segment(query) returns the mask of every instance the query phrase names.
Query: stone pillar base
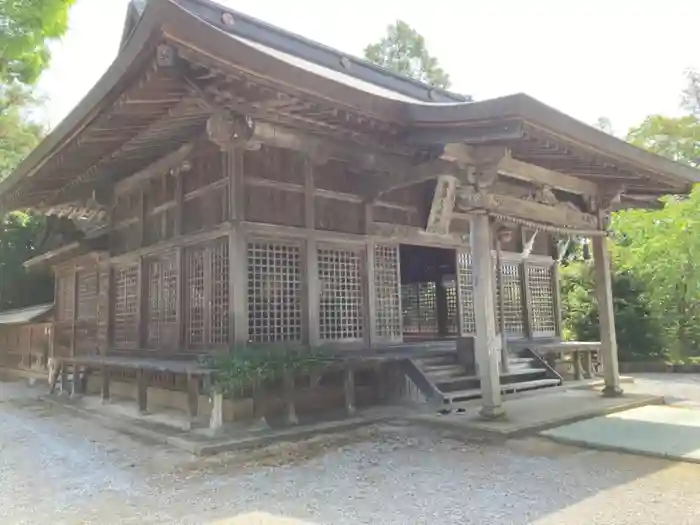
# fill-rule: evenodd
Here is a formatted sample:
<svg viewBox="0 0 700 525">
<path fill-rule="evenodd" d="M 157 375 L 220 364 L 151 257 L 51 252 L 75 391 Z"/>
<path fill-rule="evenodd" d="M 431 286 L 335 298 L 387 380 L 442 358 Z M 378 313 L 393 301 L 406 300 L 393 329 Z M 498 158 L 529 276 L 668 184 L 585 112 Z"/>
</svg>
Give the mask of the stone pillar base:
<svg viewBox="0 0 700 525">
<path fill-rule="evenodd" d="M 506 412 L 503 406 L 498 406 L 496 407 L 482 407 L 479 413 L 480 417 L 484 419 L 492 420 L 501 418 L 506 416 Z"/>
<path fill-rule="evenodd" d="M 602 393 L 603 397 L 619 397 L 623 395 L 623 390 L 618 386 L 609 386 L 607 385 L 603 388 Z"/>
</svg>

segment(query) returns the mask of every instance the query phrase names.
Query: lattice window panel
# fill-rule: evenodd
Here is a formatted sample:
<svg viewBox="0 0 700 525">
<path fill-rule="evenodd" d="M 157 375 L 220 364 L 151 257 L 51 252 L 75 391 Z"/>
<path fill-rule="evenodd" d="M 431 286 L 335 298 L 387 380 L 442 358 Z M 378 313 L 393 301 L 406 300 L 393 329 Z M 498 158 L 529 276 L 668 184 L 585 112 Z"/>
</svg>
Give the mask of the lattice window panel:
<svg viewBox="0 0 700 525">
<path fill-rule="evenodd" d="M 185 275 L 186 298 L 185 305 L 185 342 L 190 345 L 215 344 L 229 344 L 229 251 L 228 238 L 208 245 L 188 248 L 185 253 L 186 270 Z"/>
<path fill-rule="evenodd" d="M 457 277 L 459 289 L 459 294 L 462 304 L 462 309 L 461 313 L 462 319 L 462 329 L 464 334 L 476 334 L 476 324 L 474 308 L 474 297 L 473 274 L 471 256 L 469 253 L 458 253 L 458 273 Z"/>
<path fill-rule="evenodd" d="M 436 286 L 435 282 L 424 282 L 420 283 L 402 284 L 403 331 L 407 334 L 438 334 L 438 328 Z"/>
<path fill-rule="evenodd" d="M 97 304 L 98 282 L 97 271 L 79 271 L 77 274 L 78 297 L 77 308 L 77 313 L 76 317 L 80 320 L 93 319 L 97 317 Z"/>
<path fill-rule="evenodd" d="M 285 342 L 297 342 L 302 340 L 303 313 L 302 308 L 302 274 L 301 253 L 298 245 L 259 241 L 261 242 L 249 242 L 247 246 L 248 278 L 249 337 L 251 341 L 260 343 Z"/>
<path fill-rule="evenodd" d="M 186 254 L 186 287 L 187 293 L 186 300 L 186 325 L 185 332 L 187 344 L 203 344 L 205 341 L 205 307 L 206 303 L 205 292 L 205 267 L 206 251 L 204 247 L 188 248 Z"/>
<path fill-rule="evenodd" d="M 532 330 L 534 336 L 556 335 L 555 305 L 552 269 L 552 266 L 527 266 L 527 283 L 529 290 L 532 314 Z"/>
<path fill-rule="evenodd" d="M 374 252 L 375 319 L 377 335 L 382 338 L 393 339 L 400 339 L 402 334 L 400 293 L 398 269 L 399 256 L 397 246 L 375 245 Z"/>
<path fill-rule="evenodd" d="M 522 292 L 520 264 L 512 262 L 501 262 L 504 294 L 505 330 L 506 334 L 519 336 L 523 336 L 525 331 L 524 324 L 524 315 L 522 297 Z M 500 334 L 500 289 L 497 285 L 496 294 L 496 329 Z"/>
<path fill-rule="evenodd" d="M 115 345 L 120 346 L 138 345 L 138 310 L 139 288 L 138 265 L 114 269 L 114 286 L 115 290 L 114 294 L 113 335 Z"/>
<path fill-rule="evenodd" d="M 446 325 L 447 333 L 453 335 L 459 333 L 458 320 L 458 316 L 459 314 L 457 306 L 458 297 L 456 283 L 453 281 L 446 284 L 444 288 L 445 297 L 446 301 L 447 313 Z"/>
<path fill-rule="evenodd" d="M 210 249 L 210 291 L 211 297 L 210 301 L 209 336 L 209 343 L 216 344 L 227 344 L 229 340 L 229 244 L 227 240 L 214 244 Z"/>
<path fill-rule="evenodd" d="M 360 253 L 356 251 L 323 247 L 318 249 L 318 265 L 319 279 L 321 286 L 321 295 L 319 309 L 319 327 L 321 340 L 353 340 L 362 339 L 364 332 L 364 326 L 362 280 Z"/>
<path fill-rule="evenodd" d="M 74 309 L 74 274 L 68 274 L 60 275 L 58 279 L 58 317 L 60 321 L 68 321 L 73 319 Z"/>
<path fill-rule="evenodd" d="M 178 269 L 175 253 L 149 261 L 147 266 L 148 274 L 148 343 L 150 347 L 157 347 L 163 344 L 176 342 L 174 334 L 177 334 Z"/>
</svg>

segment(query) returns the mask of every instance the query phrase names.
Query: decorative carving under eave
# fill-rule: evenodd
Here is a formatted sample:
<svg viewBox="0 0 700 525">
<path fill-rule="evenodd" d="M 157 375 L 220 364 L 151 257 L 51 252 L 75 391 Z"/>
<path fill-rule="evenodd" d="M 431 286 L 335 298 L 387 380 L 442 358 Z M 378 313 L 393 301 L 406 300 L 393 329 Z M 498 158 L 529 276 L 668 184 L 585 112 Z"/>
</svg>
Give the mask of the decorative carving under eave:
<svg viewBox="0 0 700 525">
<path fill-rule="evenodd" d="M 609 212 L 617 204 L 619 204 L 624 188 L 619 187 L 615 188 L 609 189 L 594 196 L 588 196 L 586 200 L 587 208 L 589 212 L 594 214 L 602 212 Z"/>
<path fill-rule="evenodd" d="M 426 228 L 426 232 L 439 235 L 445 235 L 449 233 L 451 219 L 455 204 L 457 185 L 457 181 L 456 177 L 449 175 L 442 175 L 438 177 Z"/>
<path fill-rule="evenodd" d="M 164 43 L 158 45 L 156 51 L 156 61 L 159 67 L 171 67 L 175 66 L 177 59 L 177 50 L 172 46 Z"/>
<path fill-rule="evenodd" d="M 502 159 L 510 155 L 508 148 L 501 146 L 479 146 L 470 149 L 470 164 L 461 167 L 466 169 L 468 182 L 479 190 L 491 187 L 495 182 L 498 177 L 498 169 Z"/>
<path fill-rule="evenodd" d="M 467 213 L 477 211 L 483 211 L 496 213 L 502 216 L 511 216 L 517 218 L 565 228 L 589 230 L 594 230 L 598 228 L 598 221 L 596 215 L 583 212 L 570 202 L 559 202 L 552 191 L 544 188 L 524 199 L 520 199 L 512 196 L 492 193 L 486 189 L 480 189 L 472 185 L 458 188 L 456 205 L 459 210 Z"/>
<path fill-rule="evenodd" d="M 551 187 L 546 185 L 545 185 L 530 194 L 526 199 L 532 201 L 549 206 L 556 206 L 559 202 Z"/>
<path fill-rule="evenodd" d="M 207 122 L 207 133 L 210 140 L 224 150 L 246 143 L 253 137 L 255 130 L 255 123 L 250 117 L 240 115 L 228 110 L 223 110 L 212 115 Z"/>
</svg>

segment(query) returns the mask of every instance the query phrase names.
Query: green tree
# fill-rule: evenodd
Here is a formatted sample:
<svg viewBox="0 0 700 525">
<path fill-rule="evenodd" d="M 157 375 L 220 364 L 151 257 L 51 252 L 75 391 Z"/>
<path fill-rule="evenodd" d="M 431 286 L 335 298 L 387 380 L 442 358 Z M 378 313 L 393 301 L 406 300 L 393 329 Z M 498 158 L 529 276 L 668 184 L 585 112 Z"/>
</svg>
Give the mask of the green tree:
<svg viewBox="0 0 700 525">
<path fill-rule="evenodd" d="M 14 212 L 6 215 L 0 221 L 0 310 L 20 307 L 43 302 L 51 302 L 53 295 L 53 287 L 51 275 L 45 272 L 34 272 L 30 274 L 23 268 L 22 263 L 28 259 L 38 254 L 36 242 L 43 227 L 43 219 L 21 212 Z"/>
<path fill-rule="evenodd" d="M 43 126 L 28 119 L 27 112 L 36 105 L 36 101 L 27 88 L 17 83 L 7 87 L 0 85 L 0 181 L 7 177 L 15 168 L 33 149 L 40 141 L 45 131 Z"/>
<path fill-rule="evenodd" d="M 44 133 L 44 127 L 28 119 L 28 113 L 36 103 L 31 87 L 38 79 L 42 71 L 48 66 L 50 58 L 49 41 L 62 37 L 68 26 L 68 11 L 75 0 L 0 0 L 0 181 L 7 177 L 23 159 L 38 143 Z M 13 308 L 52 299 L 53 291 L 50 275 L 33 273 L 29 275 L 21 265 L 24 261 L 38 254 L 36 239 L 43 226 L 43 218 L 20 212 L 12 212 L 0 217 L 0 309 Z"/>
<path fill-rule="evenodd" d="M 630 130 L 628 137 L 628 141 L 637 146 L 686 164 L 696 167 L 700 166 L 700 117 L 692 114 L 677 118 L 673 118 L 657 115 L 650 116 L 639 126 Z"/>
<path fill-rule="evenodd" d="M 700 315 L 700 266 L 697 262 L 700 256 L 700 188 L 695 188 L 688 198 L 667 197 L 663 210 L 629 210 L 617 213 L 613 219 L 612 227 L 616 241 L 613 252 L 617 266 L 632 273 L 645 282 L 649 292 L 650 302 L 654 314 L 659 320 L 663 329 L 666 343 L 674 358 L 680 359 L 692 355 L 697 355 L 700 348 L 700 328 L 696 321 Z"/>
<path fill-rule="evenodd" d="M 369 45 L 364 50 L 365 58 L 376 64 L 419 81 L 424 82 L 433 86 L 446 89 L 450 87 L 450 79 L 448 74 L 439 66 L 437 58 L 430 55 L 427 49 L 424 37 L 403 21 L 399 20 L 395 23 L 388 26 L 386 36 L 377 42 Z"/>
<path fill-rule="evenodd" d="M 62 37 L 68 26 L 68 11 L 75 0 L 0 0 L 0 84 L 9 84 L 16 82 L 27 84 L 34 84 L 43 70 L 47 67 L 50 59 L 49 41 Z"/>
<path fill-rule="evenodd" d="M 661 328 L 653 315 L 644 281 L 637 278 L 628 272 L 618 270 L 613 273 L 613 304 L 615 316 L 619 357 L 621 361 L 654 360 L 665 357 Z M 577 261 L 562 268 L 562 305 L 565 336 L 570 340 L 589 341 L 600 341 L 597 301 L 594 296 L 595 285 L 591 263 L 587 261 Z"/>
</svg>

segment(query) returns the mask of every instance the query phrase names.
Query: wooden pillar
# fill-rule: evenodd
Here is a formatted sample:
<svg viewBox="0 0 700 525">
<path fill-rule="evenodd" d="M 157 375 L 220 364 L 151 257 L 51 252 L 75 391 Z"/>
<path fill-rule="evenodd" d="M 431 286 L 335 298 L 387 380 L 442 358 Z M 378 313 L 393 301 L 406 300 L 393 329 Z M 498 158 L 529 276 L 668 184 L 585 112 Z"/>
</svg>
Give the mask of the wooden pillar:
<svg viewBox="0 0 700 525">
<path fill-rule="evenodd" d="M 191 423 L 195 421 L 198 415 L 199 395 L 199 377 L 193 374 L 189 373 L 187 375 L 187 391 L 188 411 L 188 415 Z"/>
<path fill-rule="evenodd" d="M 147 413 L 147 381 L 146 372 L 142 369 L 137 370 L 137 393 L 138 409 L 140 414 L 143 414 Z"/>
<path fill-rule="evenodd" d="M 108 260 L 100 258 L 97 265 L 98 276 L 97 307 L 97 349 L 99 355 L 107 355 L 110 338 L 111 312 L 110 314 L 112 288 L 111 287 L 111 272 Z"/>
<path fill-rule="evenodd" d="M 494 268 L 491 252 L 491 231 L 489 217 L 485 215 L 477 215 L 472 217 L 470 238 L 473 267 L 475 317 L 476 327 L 475 350 L 481 385 L 482 399 L 481 417 L 492 419 L 500 417 L 505 414 L 501 399 L 499 362 L 500 356 L 500 340 L 497 336 L 495 323 L 494 290 L 495 283 Z"/>
<path fill-rule="evenodd" d="M 102 403 L 109 403 L 111 395 L 110 390 L 110 380 L 109 369 L 106 367 L 102 367 L 100 371 L 101 375 L 101 397 Z"/>
<path fill-rule="evenodd" d="M 73 304 L 71 326 L 71 356 L 76 356 L 76 347 L 77 325 L 76 327 L 78 308 L 78 273 L 77 267 L 74 266 L 72 273 L 73 277 L 72 282 L 73 286 L 72 295 L 72 300 Z"/>
<path fill-rule="evenodd" d="M 308 345 L 312 348 L 320 345 L 319 320 L 319 303 L 321 290 L 319 285 L 318 272 L 317 244 L 314 233 L 315 229 L 315 190 L 314 167 L 313 159 L 307 158 L 305 164 L 305 227 L 308 233 L 305 244 L 303 286 L 305 326 L 306 331 L 305 338 Z"/>
<path fill-rule="evenodd" d="M 295 396 L 296 398 L 295 385 L 295 376 L 293 370 L 285 370 L 283 379 L 284 385 L 285 400 L 286 420 L 288 424 L 295 425 L 299 423 L 296 411 Z"/>
<path fill-rule="evenodd" d="M 356 412 L 356 403 L 355 380 L 355 372 L 351 365 L 347 365 L 344 371 L 344 381 L 345 403 L 346 414 L 349 416 L 354 416 Z"/>
<path fill-rule="evenodd" d="M 592 238 L 594 260 L 596 293 L 599 311 L 601 343 L 601 354 L 604 370 L 605 385 L 603 391 L 603 395 L 613 397 L 621 395 L 622 391 L 620 384 L 617 346 L 612 293 L 612 282 L 609 251 L 606 244 L 607 238 L 603 234 Z"/>
<path fill-rule="evenodd" d="M 215 432 L 219 431 L 223 426 L 223 394 L 218 391 L 214 391 L 211 395 L 211 406 L 210 429 Z"/>
<path fill-rule="evenodd" d="M 369 240 L 365 245 L 366 255 L 365 259 L 366 269 L 363 281 L 364 303 L 364 315 L 366 320 L 365 341 L 368 347 L 372 347 L 377 341 L 376 310 L 375 265 L 375 244 L 373 240 Z"/>
<path fill-rule="evenodd" d="M 229 180 L 229 190 L 231 219 L 234 226 L 229 238 L 229 292 L 230 296 L 229 307 L 229 328 L 232 333 L 230 337 L 234 344 L 234 348 L 240 348 L 247 344 L 249 335 L 248 322 L 247 283 L 247 241 L 242 225 L 244 218 L 245 197 L 244 193 L 243 152 L 242 145 L 228 142 L 223 149 L 224 164 Z"/>
</svg>

